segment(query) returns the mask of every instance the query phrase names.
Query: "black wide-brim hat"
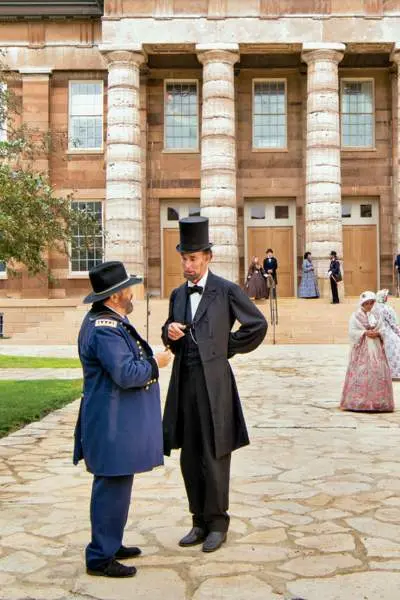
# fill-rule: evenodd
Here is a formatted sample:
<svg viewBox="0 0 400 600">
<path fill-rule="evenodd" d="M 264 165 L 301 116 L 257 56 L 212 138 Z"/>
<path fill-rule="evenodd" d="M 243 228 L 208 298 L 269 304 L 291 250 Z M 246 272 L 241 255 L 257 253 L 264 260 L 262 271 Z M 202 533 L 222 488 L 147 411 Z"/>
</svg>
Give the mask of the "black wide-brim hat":
<svg viewBox="0 0 400 600">
<path fill-rule="evenodd" d="M 209 240 L 209 223 L 208 218 L 199 216 L 197 217 L 187 217 L 179 220 L 180 238 L 180 242 L 176 248 L 179 253 L 195 252 L 210 249 L 213 245 Z"/>
<path fill-rule="evenodd" d="M 100 264 L 92 268 L 89 272 L 89 276 L 93 290 L 89 295 L 84 298 L 83 303 L 87 304 L 104 300 L 113 294 L 127 287 L 141 283 L 143 280 L 135 275 L 128 275 L 123 263 L 119 261 L 109 261 Z"/>
</svg>

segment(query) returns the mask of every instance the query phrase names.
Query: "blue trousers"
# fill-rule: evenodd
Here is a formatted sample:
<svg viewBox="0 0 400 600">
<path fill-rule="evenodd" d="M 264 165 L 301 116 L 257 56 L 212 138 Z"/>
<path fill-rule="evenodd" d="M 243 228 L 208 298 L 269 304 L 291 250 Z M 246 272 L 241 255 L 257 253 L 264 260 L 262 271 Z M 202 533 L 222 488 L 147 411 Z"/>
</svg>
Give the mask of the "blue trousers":
<svg viewBox="0 0 400 600">
<path fill-rule="evenodd" d="M 121 546 L 130 504 L 133 481 L 133 475 L 111 477 L 95 476 L 93 481 L 90 510 L 92 537 L 90 544 L 86 547 L 86 564 L 88 568 L 96 569 L 106 565 L 114 556 Z"/>
</svg>

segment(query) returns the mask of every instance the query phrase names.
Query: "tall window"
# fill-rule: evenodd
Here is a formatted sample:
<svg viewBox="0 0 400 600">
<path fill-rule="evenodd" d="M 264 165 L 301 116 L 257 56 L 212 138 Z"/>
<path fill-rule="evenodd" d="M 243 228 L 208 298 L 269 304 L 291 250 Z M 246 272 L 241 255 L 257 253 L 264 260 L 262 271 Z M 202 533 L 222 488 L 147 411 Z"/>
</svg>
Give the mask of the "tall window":
<svg viewBox="0 0 400 600">
<path fill-rule="evenodd" d="M 370 148 L 374 147 L 374 92 L 372 80 L 348 80 L 344 79 L 341 83 L 341 139 L 342 147 L 355 148 Z"/>
<path fill-rule="evenodd" d="M 165 86 L 164 123 L 164 148 L 170 150 L 197 150 L 199 145 L 198 108 L 198 86 L 197 81 L 166 81 Z"/>
<path fill-rule="evenodd" d="M 103 81 L 77 81 L 75 82 L 70 82 L 69 89 L 69 150 L 101 150 L 103 146 Z"/>
<path fill-rule="evenodd" d="M 71 203 L 74 208 L 84 212 L 94 217 L 95 222 L 98 227 L 94 226 L 94 230 L 93 235 L 89 235 L 85 236 L 78 226 L 73 233 L 71 247 L 71 271 L 75 273 L 80 272 L 87 272 L 93 267 L 102 262 L 104 250 L 104 243 L 102 227 L 103 221 L 102 206 L 102 202 L 96 201 L 87 202 L 85 201 L 75 201 Z"/>
<path fill-rule="evenodd" d="M 0 142 L 7 140 L 7 111 L 6 100 L 5 96 L 7 91 L 7 86 L 4 82 L 0 82 Z"/>
<path fill-rule="evenodd" d="M 253 90 L 253 148 L 286 148 L 287 144 L 286 84 L 286 80 L 255 80 Z"/>
</svg>

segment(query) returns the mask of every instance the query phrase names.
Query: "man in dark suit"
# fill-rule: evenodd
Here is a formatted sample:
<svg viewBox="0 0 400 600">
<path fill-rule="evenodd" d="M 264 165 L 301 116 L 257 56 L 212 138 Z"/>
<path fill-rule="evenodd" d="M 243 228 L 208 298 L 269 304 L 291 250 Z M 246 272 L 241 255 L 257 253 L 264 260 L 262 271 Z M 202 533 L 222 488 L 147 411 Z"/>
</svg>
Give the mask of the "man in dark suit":
<svg viewBox="0 0 400 600">
<path fill-rule="evenodd" d="M 127 559 L 141 554 L 139 548 L 122 546 L 122 539 L 129 509 L 134 473 L 148 471 L 163 463 L 161 408 L 158 380 L 159 368 L 167 365 L 170 360 L 170 351 L 159 352 L 156 356 L 130 323 L 127 316 L 132 310 L 133 285 L 141 282 L 140 278 L 128 275 L 122 263 L 118 261 L 109 261 L 94 267 L 89 274 L 94 291 L 85 298 L 84 303 L 93 303 L 92 309 L 84 318 L 79 335 L 79 354 L 83 369 L 84 383 L 82 400 L 75 432 L 74 465 L 83 458 L 87 468 L 94 475 L 90 511 L 91 517 L 92 539 L 86 549 L 87 574 L 111 577 L 130 577 L 136 574 L 135 567 L 122 565 L 117 559 Z"/>
<path fill-rule="evenodd" d="M 275 283 L 275 287 L 273 292 L 276 296 L 277 276 L 278 263 L 276 258 L 273 255 L 273 251 L 270 247 L 266 252 L 266 257 L 263 262 L 263 266 L 265 274 L 271 275 Z M 266 299 L 269 299 L 270 287 L 267 285 Z"/>
<path fill-rule="evenodd" d="M 187 282 L 171 293 L 169 315 L 162 332 L 162 338 L 175 355 L 164 415 L 164 452 L 168 455 L 172 448 L 181 448 L 181 468 L 192 515 L 193 528 L 179 543 L 182 547 L 203 543 L 203 552 L 216 551 L 225 540 L 229 524 L 228 506 L 231 451 L 250 443 L 234 378 L 228 359 L 238 353 L 246 353 L 255 349 L 264 339 L 267 329 L 267 323 L 263 315 L 236 284 L 215 275 L 208 268 L 212 258 L 211 245 L 208 239 L 208 219 L 199 216 L 180 220 L 180 244 L 176 247 L 181 256 L 183 273 Z M 242 325 L 236 332 L 231 331 L 236 319 Z"/>
</svg>

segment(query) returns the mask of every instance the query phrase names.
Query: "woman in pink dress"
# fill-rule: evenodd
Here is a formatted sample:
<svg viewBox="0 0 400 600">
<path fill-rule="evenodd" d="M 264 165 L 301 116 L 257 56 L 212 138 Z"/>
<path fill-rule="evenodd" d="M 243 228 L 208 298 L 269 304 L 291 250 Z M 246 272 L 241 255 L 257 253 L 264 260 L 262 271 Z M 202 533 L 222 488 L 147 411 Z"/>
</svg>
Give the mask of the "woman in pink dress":
<svg viewBox="0 0 400 600">
<path fill-rule="evenodd" d="M 360 308 L 350 317 L 349 330 L 350 339 L 353 344 L 343 390 L 340 408 L 344 410 L 371 412 L 392 412 L 394 408 L 392 383 L 390 370 L 384 350 L 382 341 L 383 323 L 381 314 L 375 307 L 376 296 L 373 292 L 367 291 L 360 295 Z"/>
</svg>

